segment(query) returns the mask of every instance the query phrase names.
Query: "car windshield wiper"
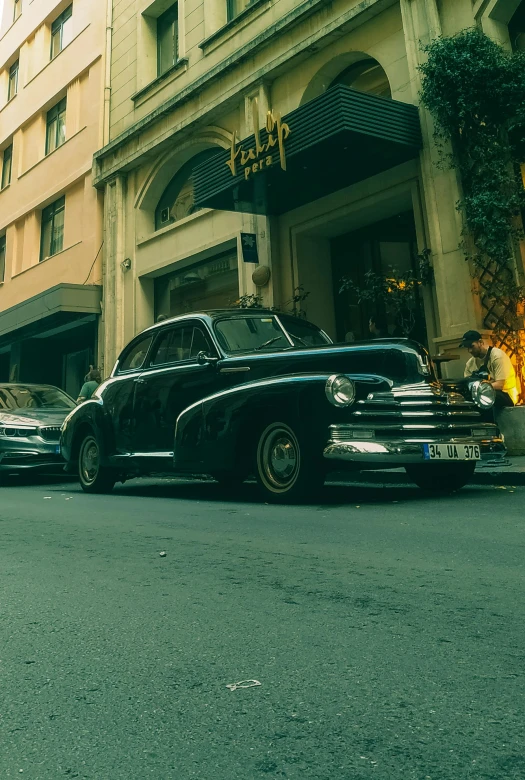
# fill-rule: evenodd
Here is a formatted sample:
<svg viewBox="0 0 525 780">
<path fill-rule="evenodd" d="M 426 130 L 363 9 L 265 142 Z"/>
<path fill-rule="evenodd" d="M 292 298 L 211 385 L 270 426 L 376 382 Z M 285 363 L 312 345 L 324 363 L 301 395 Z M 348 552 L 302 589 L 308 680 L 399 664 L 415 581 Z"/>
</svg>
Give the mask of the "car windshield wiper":
<svg viewBox="0 0 525 780">
<path fill-rule="evenodd" d="M 293 339 L 298 341 L 304 346 L 308 346 L 308 344 L 300 337 L 292 333 L 290 334 L 292 338 Z"/>
<path fill-rule="evenodd" d="M 268 340 L 262 344 L 254 348 L 254 351 L 256 351 L 264 348 L 265 347 L 270 345 L 282 338 L 282 334 L 272 338 Z"/>
</svg>

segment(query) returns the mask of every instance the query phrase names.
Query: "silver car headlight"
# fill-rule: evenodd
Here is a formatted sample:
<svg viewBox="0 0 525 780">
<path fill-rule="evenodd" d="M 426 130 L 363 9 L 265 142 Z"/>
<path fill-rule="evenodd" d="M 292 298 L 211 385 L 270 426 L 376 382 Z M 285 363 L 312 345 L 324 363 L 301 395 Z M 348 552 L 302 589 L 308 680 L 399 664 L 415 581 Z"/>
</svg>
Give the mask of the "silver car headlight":
<svg viewBox="0 0 525 780">
<path fill-rule="evenodd" d="M 334 406 L 341 407 L 348 407 L 354 402 L 356 395 L 355 383 L 347 376 L 338 374 L 330 376 L 326 382 L 325 389 L 326 397 Z"/>
<path fill-rule="evenodd" d="M 477 406 L 482 409 L 489 409 L 494 405 L 496 398 L 496 393 L 490 382 L 483 380 L 478 380 L 473 382 L 470 386 L 472 397 Z"/>
</svg>

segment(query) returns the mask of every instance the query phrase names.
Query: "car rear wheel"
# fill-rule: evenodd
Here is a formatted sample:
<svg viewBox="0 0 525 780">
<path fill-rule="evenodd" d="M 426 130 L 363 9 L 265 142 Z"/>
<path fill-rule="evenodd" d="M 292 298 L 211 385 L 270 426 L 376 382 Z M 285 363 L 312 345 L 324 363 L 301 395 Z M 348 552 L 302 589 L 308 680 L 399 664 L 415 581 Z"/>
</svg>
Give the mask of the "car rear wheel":
<svg viewBox="0 0 525 780">
<path fill-rule="evenodd" d="M 313 497 L 324 484 L 325 472 L 320 458 L 315 456 L 308 444 L 285 422 L 274 422 L 264 428 L 259 437 L 256 452 L 256 476 L 258 484 L 266 499 L 275 502 L 301 502 Z"/>
<path fill-rule="evenodd" d="M 108 468 L 101 466 L 100 462 L 101 458 L 100 448 L 95 435 L 89 434 L 82 441 L 79 452 L 79 477 L 81 486 L 84 491 L 90 493 L 109 493 L 113 488 L 116 481 L 114 473 Z"/>
<path fill-rule="evenodd" d="M 468 461 L 459 463 L 415 464 L 406 467 L 405 469 L 410 479 L 423 490 L 437 494 L 447 494 L 460 489 L 470 481 L 474 473 L 476 465 L 476 461 Z"/>
</svg>

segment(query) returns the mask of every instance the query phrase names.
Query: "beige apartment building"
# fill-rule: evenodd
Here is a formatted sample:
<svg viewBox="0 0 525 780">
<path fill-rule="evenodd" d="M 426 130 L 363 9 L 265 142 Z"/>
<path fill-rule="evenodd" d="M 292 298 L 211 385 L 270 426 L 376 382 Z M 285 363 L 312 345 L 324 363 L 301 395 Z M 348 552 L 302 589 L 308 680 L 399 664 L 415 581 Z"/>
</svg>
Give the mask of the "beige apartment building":
<svg viewBox="0 0 525 780">
<path fill-rule="evenodd" d="M 103 107 L 105 71 L 106 0 L 5 0 L 0 29 L 0 380 L 49 382 L 63 387 L 76 397 L 88 367 L 98 361 L 98 336 L 101 307 L 103 216 L 103 194 L 92 187 L 92 154 L 104 144 Z"/>
<path fill-rule="evenodd" d="M 198 0 L 113 0 L 108 26 L 111 30 L 109 142 L 94 156 L 94 184 L 105 197 L 105 367 L 109 369 L 123 343 L 161 314 L 172 315 L 196 309 L 229 306 L 241 296 L 255 296 L 265 304 L 290 310 L 295 295 L 308 318 L 322 326 L 335 340 L 367 338 L 370 308 L 339 292 L 343 277 L 361 283 L 367 270 L 410 269 L 417 253 L 429 248 L 434 270 L 434 285 L 424 293 L 424 321 L 419 323 L 416 335 L 428 343 L 431 353 L 457 353 L 460 336 L 470 327 L 483 327 L 483 317 L 460 246 L 462 224 L 455 207 L 459 191 L 455 173 L 438 167 L 430 117 L 418 105 L 420 44 L 476 24 L 505 45 L 523 39 L 523 3 L 514 0 Z"/>
</svg>

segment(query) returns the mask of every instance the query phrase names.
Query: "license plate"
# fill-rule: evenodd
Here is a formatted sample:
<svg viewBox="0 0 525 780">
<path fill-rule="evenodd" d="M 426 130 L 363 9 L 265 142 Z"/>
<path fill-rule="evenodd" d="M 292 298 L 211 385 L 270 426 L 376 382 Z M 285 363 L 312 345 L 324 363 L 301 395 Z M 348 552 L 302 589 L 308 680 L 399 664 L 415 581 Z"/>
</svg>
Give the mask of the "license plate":
<svg viewBox="0 0 525 780">
<path fill-rule="evenodd" d="M 461 461 L 468 460 L 479 460 L 481 456 L 479 445 L 473 444 L 437 444 L 423 443 L 424 460 L 452 461 L 457 460 Z"/>
</svg>

